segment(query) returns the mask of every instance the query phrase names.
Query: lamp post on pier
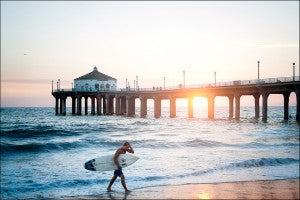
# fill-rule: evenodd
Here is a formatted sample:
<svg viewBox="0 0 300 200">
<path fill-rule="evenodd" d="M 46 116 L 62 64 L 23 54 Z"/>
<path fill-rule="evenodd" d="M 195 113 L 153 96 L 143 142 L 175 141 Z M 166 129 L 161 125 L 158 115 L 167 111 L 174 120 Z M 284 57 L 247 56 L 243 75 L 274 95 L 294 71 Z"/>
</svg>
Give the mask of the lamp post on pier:
<svg viewBox="0 0 300 200">
<path fill-rule="evenodd" d="M 214 81 L 216 87 L 216 72 L 214 72 Z"/>
<path fill-rule="evenodd" d="M 295 63 L 293 63 L 293 81 L 295 81 Z"/>
<path fill-rule="evenodd" d="M 260 80 L 259 67 L 260 61 L 257 61 L 258 65 L 258 82 L 259 84 Z"/>
<path fill-rule="evenodd" d="M 185 69 L 183 72 L 183 86 L 185 89 Z"/>
</svg>

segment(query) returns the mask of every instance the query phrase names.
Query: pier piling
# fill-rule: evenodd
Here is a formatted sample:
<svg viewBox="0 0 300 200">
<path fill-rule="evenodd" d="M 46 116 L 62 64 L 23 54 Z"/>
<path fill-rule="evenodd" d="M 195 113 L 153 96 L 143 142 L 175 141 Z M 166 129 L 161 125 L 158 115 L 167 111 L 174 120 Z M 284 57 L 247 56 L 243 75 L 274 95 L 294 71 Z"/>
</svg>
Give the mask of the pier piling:
<svg viewBox="0 0 300 200">
<path fill-rule="evenodd" d="M 161 116 L 161 99 L 158 97 L 154 97 L 154 117 L 156 118 L 160 118 Z"/>
<path fill-rule="evenodd" d="M 59 114 L 63 115 L 62 114 L 63 104 L 63 99 L 61 96 L 59 99 Z"/>
<path fill-rule="evenodd" d="M 191 98 L 188 98 L 188 116 L 189 118 L 193 118 L 193 97 L 189 97 Z"/>
<path fill-rule="evenodd" d="M 97 101 L 97 115 L 101 115 L 102 113 L 101 114 L 102 104 L 102 99 L 100 95 L 99 95 L 96 97 Z"/>
<path fill-rule="evenodd" d="M 107 102 L 106 104 L 107 99 L 105 95 L 102 99 L 103 101 L 103 105 L 102 103 L 103 107 L 103 114 L 106 115 L 107 113 Z"/>
<path fill-rule="evenodd" d="M 255 101 L 255 117 L 258 118 L 259 116 L 259 101 L 260 95 L 259 94 L 255 94 L 254 96 L 253 94 Z"/>
<path fill-rule="evenodd" d="M 57 97 L 55 97 L 55 111 L 56 115 L 60 114 L 58 113 L 59 109 L 59 98 Z"/>
<path fill-rule="evenodd" d="M 82 107 L 81 102 L 82 97 L 81 96 L 77 96 L 77 115 L 81 115 L 82 112 L 81 111 Z"/>
<path fill-rule="evenodd" d="M 91 97 L 91 114 L 94 115 L 95 115 L 95 97 Z"/>
<path fill-rule="evenodd" d="M 215 96 L 209 96 L 207 97 L 208 101 L 208 118 L 210 119 L 214 119 L 214 100 Z"/>
<path fill-rule="evenodd" d="M 229 97 L 228 95 L 229 101 L 229 118 L 232 119 L 233 117 L 233 105 L 234 97 L 235 96 L 231 95 Z"/>
<path fill-rule="evenodd" d="M 109 96 L 109 113 L 110 115 L 114 114 L 114 97 L 113 96 Z"/>
<path fill-rule="evenodd" d="M 263 103 L 262 108 L 262 113 L 263 117 L 262 115 L 262 120 L 265 121 L 267 120 L 268 104 L 268 98 L 269 94 L 267 93 L 263 93 L 262 96 Z"/>
<path fill-rule="evenodd" d="M 116 115 L 120 115 L 121 113 L 121 97 L 117 96 L 115 96 L 115 113 Z"/>
<path fill-rule="evenodd" d="M 295 91 L 296 95 L 296 103 L 297 101 L 296 108 L 296 120 L 299 121 L 300 121 L 300 89 L 299 84 Z"/>
<path fill-rule="evenodd" d="M 76 104 L 76 97 L 74 96 L 71 97 L 72 101 L 72 115 L 75 115 L 75 113 L 76 109 L 75 111 L 76 107 L 75 108 Z"/>
<path fill-rule="evenodd" d="M 176 98 L 172 97 L 170 97 L 170 116 L 171 118 L 176 117 Z"/>
<path fill-rule="evenodd" d="M 143 97 L 139 97 L 141 105 L 140 106 L 140 117 L 144 118 L 145 117 L 147 116 L 147 98 Z"/>
<path fill-rule="evenodd" d="M 289 116 L 289 99 L 290 93 L 288 92 L 283 94 L 284 98 L 284 120 L 288 120 Z"/>
<path fill-rule="evenodd" d="M 62 97 L 62 106 L 61 104 L 62 110 L 62 115 L 66 115 L 66 98 L 68 97 L 64 97 L 63 99 Z"/>
<path fill-rule="evenodd" d="M 126 112 L 128 117 L 133 117 L 135 114 L 135 99 L 130 96 L 127 96 L 126 99 L 126 106 L 127 110 Z"/>
<path fill-rule="evenodd" d="M 238 120 L 240 119 L 240 99 L 241 95 L 239 94 L 235 94 L 235 119 Z"/>
<path fill-rule="evenodd" d="M 121 99 L 121 114 L 124 115 L 126 114 L 126 97 L 123 96 Z"/>
<path fill-rule="evenodd" d="M 88 97 L 85 96 L 84 98 L 85 102 L 85 115 L 89 114 L 88 113 Z"/>
</svg>

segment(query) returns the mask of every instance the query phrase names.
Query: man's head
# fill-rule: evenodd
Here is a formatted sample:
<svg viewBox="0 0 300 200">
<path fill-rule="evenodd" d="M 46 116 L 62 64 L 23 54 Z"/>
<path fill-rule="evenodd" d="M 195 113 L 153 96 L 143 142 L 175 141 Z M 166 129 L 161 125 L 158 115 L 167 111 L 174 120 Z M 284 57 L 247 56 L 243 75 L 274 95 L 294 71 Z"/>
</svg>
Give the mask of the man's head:
<svg viewBox="0 0 300 200">
<path fill-rule="evenodd" d="M 129 143 L 130 142 L 125 142 L 121 148 L 129 152 L 130 153 L 134 153 L 134 151 Z"/>
<path fill-rule="evenodd" d="M 129 142 L 126 142 L 122 145 L 125 147 L 130 147 L 130 146 Z"/>
</svg>

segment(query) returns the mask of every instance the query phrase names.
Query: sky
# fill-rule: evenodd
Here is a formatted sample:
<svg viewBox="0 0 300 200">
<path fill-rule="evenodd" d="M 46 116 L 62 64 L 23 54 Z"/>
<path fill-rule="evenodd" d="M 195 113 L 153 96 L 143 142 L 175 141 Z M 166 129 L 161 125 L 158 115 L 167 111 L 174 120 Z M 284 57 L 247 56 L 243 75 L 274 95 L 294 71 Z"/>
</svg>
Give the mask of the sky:
<svg viewBox="0 0 300 200">
<path fill-rule="evenodd" d="M 216 72 L 217 82 L 227 81 L 257 79 L 257 60 L 260 60 L 260 78 L 287 77 L 293 74 L 292 63 L 296 62 L 296 75 L 299 76 L 299 1 L 267 1 L 263 2 L 257 1 L 242 2 L 217 1 L 209 2 L 205 1 L 173 2 L 166 1 L 134 2 L 77 1 L 73 2 L 65 1 L 25 1 L 5 2 L 1 1 L 1 107 L 14 106 L 54 106 L 54 99 L 51 94 L 51 80 L 61 79 L 61 88 L 71 88 L 73 79 L 92 71 L 95 65 L 100 71 L 117 79 L 119 88 L 125 87 L 125 80 L 128 79 L 132 88 L 135 77 L 139 76 L 139 87 L 144 88 L 151 88 L 155 86 L 163 86 L 163 77 L 166 77 L 166 86 L 178 86 L 183 80 L 183 69 L 186 75 L 186 85 L 209 83 L 214 82 L 214 72 Z M 269 105 L 283 105 L 283 98 L 279 95 L 271 95 Z M 253 98 L 249 97 L 242 101 L 240 105 L 253 105 Z M 295 106 L 295 93 L 291 94 L 290 104 Z M 220 101 L 220 106 L 229 102 Z"/>
</svg>

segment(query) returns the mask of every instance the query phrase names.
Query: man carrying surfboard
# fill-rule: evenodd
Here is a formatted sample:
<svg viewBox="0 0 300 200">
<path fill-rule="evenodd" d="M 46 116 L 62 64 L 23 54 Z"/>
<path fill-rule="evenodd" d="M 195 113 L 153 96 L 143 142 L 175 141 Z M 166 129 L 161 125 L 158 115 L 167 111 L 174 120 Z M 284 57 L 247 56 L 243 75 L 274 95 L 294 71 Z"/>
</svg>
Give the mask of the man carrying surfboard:
<svg viewBox="0 0 300 200">
<path fill-rule="evenodd" d="M 127 142 L 125 142 L 121 148 L 120 148 L 115 152 L 113 160 L 116 165 L 118 169 L 117 168 L 114 172 L 114 175 L 110 181 L 110 182 L 107 188 L 107 191 L 111 191 L 111 187 L 117 178 L 119 176 L 121 179 L 122 186 L 124 187 L 126 193 L 127 192 L 131 192 L 127 189 L 125 181 L 125 177 L 122 171 L 122 168 L 119 163 L 118 158 L 120 154 L 126 154 L 126 152 L 133 153 L 134 153 L 134 151 L 130 144 Z"/>
</svg>

